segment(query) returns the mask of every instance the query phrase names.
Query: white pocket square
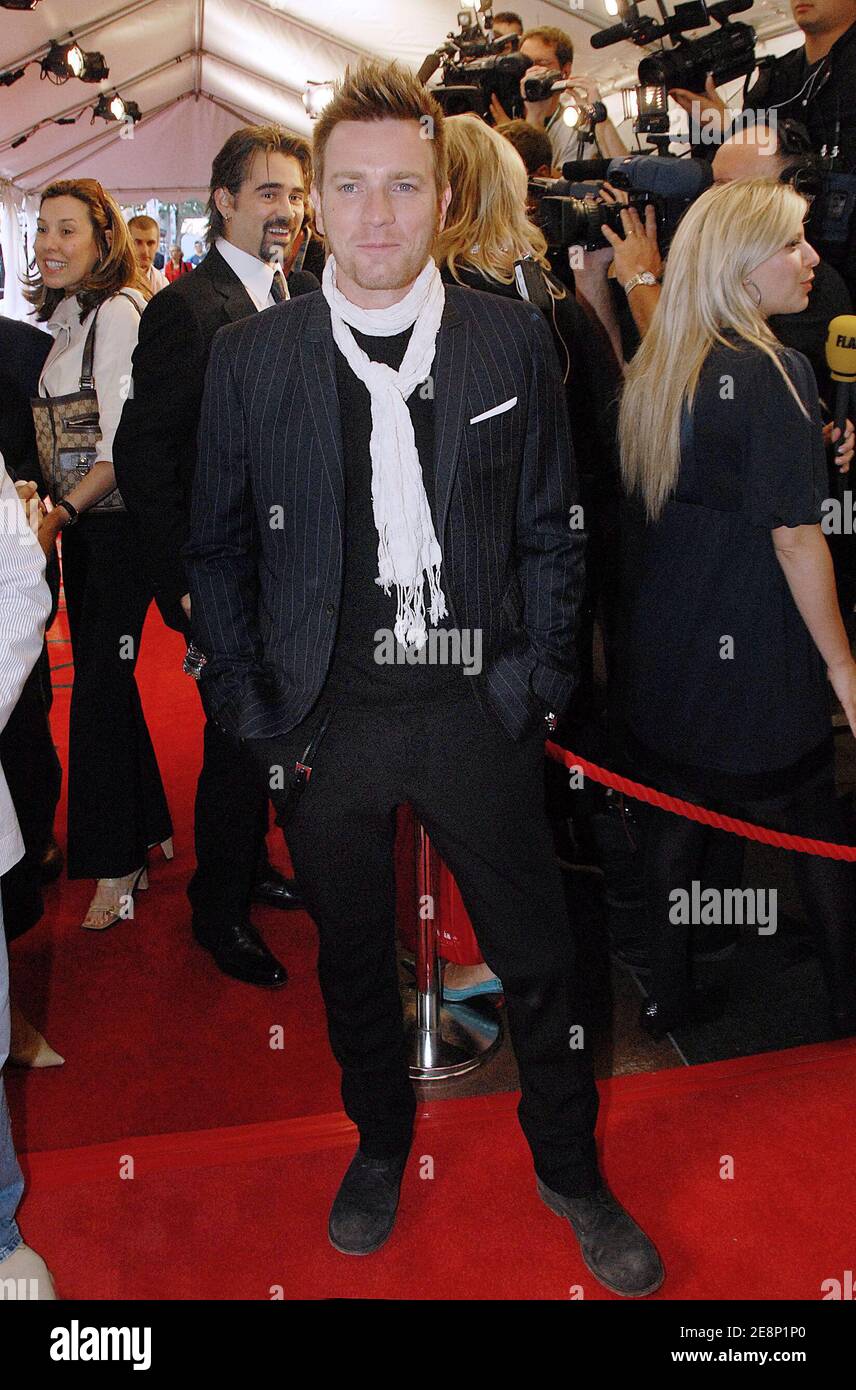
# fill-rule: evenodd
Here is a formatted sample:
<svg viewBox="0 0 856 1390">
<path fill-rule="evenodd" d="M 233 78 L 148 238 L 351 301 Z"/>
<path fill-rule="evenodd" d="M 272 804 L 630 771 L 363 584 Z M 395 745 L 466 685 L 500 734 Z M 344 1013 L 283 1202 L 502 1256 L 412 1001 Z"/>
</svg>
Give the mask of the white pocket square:
<svg viewBox="0 0 856 1390">
<path fill-rule="evenodd" d="M 513 408 L 516 404 L 518 399 L 516 396 L 494 407 L 471 419 L 469 423 L 474 424 L 479 423 L 487 419 L 505 412 Z"/>
</svg>

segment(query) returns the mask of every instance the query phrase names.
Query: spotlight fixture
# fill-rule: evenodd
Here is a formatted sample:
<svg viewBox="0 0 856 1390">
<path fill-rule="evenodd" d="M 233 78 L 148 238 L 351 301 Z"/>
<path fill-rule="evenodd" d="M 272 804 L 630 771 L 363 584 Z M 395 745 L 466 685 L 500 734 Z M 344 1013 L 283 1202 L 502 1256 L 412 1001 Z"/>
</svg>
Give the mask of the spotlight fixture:
<svg viewBox="0 0 856 1390">
<path fill-rule="evenodd" d="M 107 79 L 109 72 L 103 54 L 95 51 L 86 52 L 75 42 L 60 44 L 53 41 L 47 53 L 40 63 L 42 75 L 57 85 L 62 85 L 72 77 L 88 83 L 97 83 Z"/>
<path fill-rule="evenodd" d="M 138 104 L 132 101 L 125 101 L 117 92 L 112 95 L 102 94 L 92 109 L 94 119 L 99 117 L 107 121 L 124 122 L 130 121 L 135 124 L 141 119 L 141 113 Z"/>
<path fill-rule="evenodd" d="M 333 81 L 316 81 L 308 80 L 302 98 L 304 106 L 311 120 L 316 120 L 333 96 L 334 86 Z"/>
</svg>

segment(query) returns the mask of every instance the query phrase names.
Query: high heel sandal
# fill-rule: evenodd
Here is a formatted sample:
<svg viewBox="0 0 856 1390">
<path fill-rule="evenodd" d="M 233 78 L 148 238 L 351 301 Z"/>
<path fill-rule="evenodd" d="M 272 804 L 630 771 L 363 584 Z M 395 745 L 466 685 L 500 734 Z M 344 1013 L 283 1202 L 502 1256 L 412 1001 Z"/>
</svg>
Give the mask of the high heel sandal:
<svg viewBox="0 0 856 1390">
<path fill-rule="evenodd" d="M 98 880 L 96 892 L 91 901 L 86 916 L 81 924 L 84 929 L 99 931 L 104 930 L 133 915 L 133 897 L 137 889 L 143 890 L 148 888 L 147 866 L 144 864 L 141 868 L 129 875 L 119 878 L 104 878 Z"/>
<path fill-rule="evenodd" d="M 11 1036 L 9 1050 L 9 1061 L 16 1065 L 31 1068 L 42 1068 L 63 1065 L 65 1059 L 48 1044 L 42 1034 L 25 1018 L 16 1004 L 10 1002 Z"/>
</svg>

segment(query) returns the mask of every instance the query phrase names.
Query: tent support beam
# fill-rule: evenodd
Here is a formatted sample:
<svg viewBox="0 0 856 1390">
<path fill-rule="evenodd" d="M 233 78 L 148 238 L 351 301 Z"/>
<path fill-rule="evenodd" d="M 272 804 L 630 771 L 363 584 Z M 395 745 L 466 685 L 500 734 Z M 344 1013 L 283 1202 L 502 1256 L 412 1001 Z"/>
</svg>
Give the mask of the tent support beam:
<svg viewBox="0 0 856 1390">
<path fill-rule="evenodd" d="M 5 151 L 23 136 L 28 138 L 43 126 L 54 123 L 59 119 L 74 115 L 79 116 L 87 109 L 94 98 L 90 96 L 84 103 L 67 108 L 44 119 L 40 122 L 4 140 L 0 146 L 0 151 Z M 123 88 L 127 89 L 139 84 L 193 56 L 193 50 L 188 50 L 184 53 L 176 56 L 142 73 L 137 74 L 121 84 Z"/>
<path fill-rule="evenodd" d="M 204 45 L 205 0 L 197 0 L 195 33 L 196 65 L 194 89 L 194 94 L 198 99 L 201 89 L 202 56 Z"/>
<path fill-rule="evenodd" d="M 237 62 L 231 58 L 226 58 L 214 53 L 204 52 L 202 56 L 229 67 L 253 80 L 274 88 L 278 91 L 283 91 L 300 98 L 302 103 L 303 92 L 282 81 L 277 81 L 266 76 Z"/>
<path fill-rule="evenodd" d="M 98 145 L 98 151 L 120 137 L 120 128 L 118 124 L 114 126 L 108 126 L 59 154 L 15 175 L 14 183 L 20 187 L 20 181 L 28 178 L 49 166 L 56 166 L 63 159 L 69 160 L 63 167 L 73 166 L 82 151 L 94 145 Z M 186 99 L 192 93 L 182 93 L 176 98 L 171 98 L 147 114 L 147 119 L 152 120 L 156 118 L 171 106 Z M 55 176 L 62 177 L 62 168 Z"/>
</svg>

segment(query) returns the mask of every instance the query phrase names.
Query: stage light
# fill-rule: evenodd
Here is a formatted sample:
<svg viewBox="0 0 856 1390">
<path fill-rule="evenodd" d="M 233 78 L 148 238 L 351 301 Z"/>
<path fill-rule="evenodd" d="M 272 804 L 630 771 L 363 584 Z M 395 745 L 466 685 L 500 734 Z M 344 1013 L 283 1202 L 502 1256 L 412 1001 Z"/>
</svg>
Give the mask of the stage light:
<svg viewBox="0 0 856 1390">
<path fill-rule="evenodd" d="M 568 127 L 577 128 L 582 114 L 580 108 L 574 100 L 563 93 L 565 100 L 560 100 L 562 108 L 562 120 Z"/>
<path fill-rule="evenodd" d="M 333 96 L 335 84 L 331 81 L 316 81 L 308 80 L 302 98 L 304 106 L 311 120 L 316 120 Z"/>
<path fill-rule="evenodd" d="M 621 89 L 621 95 L 624 121 L 630 119 L 635 120 L 639 114 L 638 92 L 636 87 L 630 87 Z"/>
<path fill-rule="evenodd" d="M 65 84 L 72 76 L 89 83 L 97 83 L 106 79 L 110 73 L 102 53 L 95 51 L 85 52 L 76 42 L 60 44 L 54 41 L 40 64 L 43 76 L 58 85 Z"/>
<path fill-rule="evenodd" d="M 137 102 L 125 101 L 117 92 L 111 96 L 102 93 L 92 110 L 94 119 L 99 117 L 109 122 L 125 122 L 130 121 L 134 124 L 141 119 L 141 113 Z"/>
</svg>

